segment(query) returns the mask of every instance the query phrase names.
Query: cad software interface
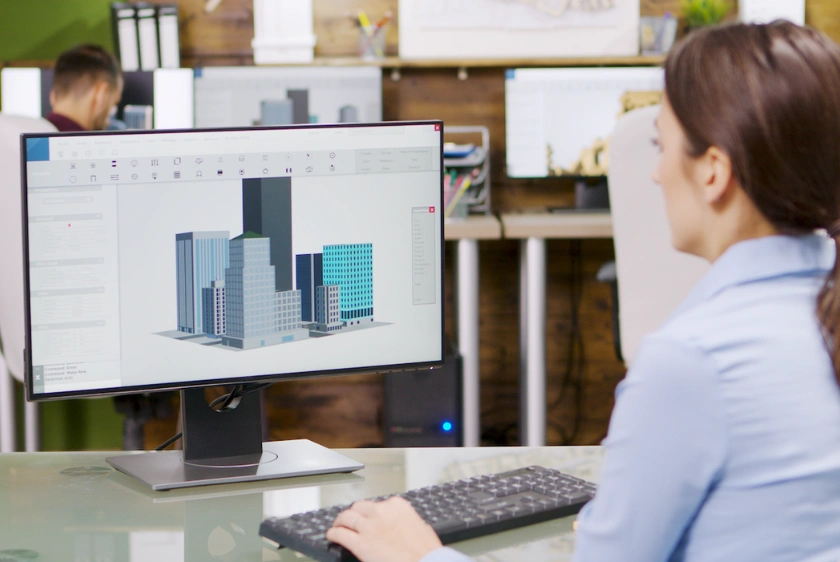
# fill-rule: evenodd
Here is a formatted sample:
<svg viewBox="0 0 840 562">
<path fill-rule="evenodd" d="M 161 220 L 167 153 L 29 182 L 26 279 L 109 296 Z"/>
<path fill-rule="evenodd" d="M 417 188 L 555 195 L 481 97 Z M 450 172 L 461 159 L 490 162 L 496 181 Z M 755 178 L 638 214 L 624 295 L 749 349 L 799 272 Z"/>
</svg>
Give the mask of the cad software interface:
<svg viewBox="0 0 840 562">
<path fill-rule="evenodd" d="M 440 126 L 433 123 L 391 125 L 33 137 L 26 139 L 26 181 L 31 387 L 33 397 L 164 387 L 265 375 L 308 374 L 433 362 L 442 360 Z"/>
</svg>

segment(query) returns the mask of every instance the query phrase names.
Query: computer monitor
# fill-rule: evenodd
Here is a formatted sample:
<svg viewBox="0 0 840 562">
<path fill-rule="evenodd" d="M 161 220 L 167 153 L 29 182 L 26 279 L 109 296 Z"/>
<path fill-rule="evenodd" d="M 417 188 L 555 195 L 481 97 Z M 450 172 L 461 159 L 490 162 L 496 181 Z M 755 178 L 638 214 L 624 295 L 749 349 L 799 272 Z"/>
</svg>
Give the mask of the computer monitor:
<svg viewBox="0 0 840 562">
<path fill-rule="evenodd" d="M 194 118 L 193 73 L 192 69 L 157 69 L 153 71 L 125 72 L 123 95 L 117 107 L 116 118 L 121 121 L 126 119 L 125 110 L 126 106 L 150 108 L 152 126 L 143 128 L 167 129 L 188 128 L 193 126 Z M 50 69 L 9 67 L 0 70 L 1 83 L 0 100 L 3 112 L 36 118 L 48 116 L 51 110 L 50 95 L 54 71 Z"/>
<path fill-rule="evenodd" d="M 514 178 L 539 178 L 551 176 L 590 177 L 601 177 L 606 175 L 608 148 L 605 142 L 614 129 L 618 116 L 627 108 L 657 102 L 664 86 L 664 73 L 661 67 L 588 67 L 584 68 L 532 68 L 507 70 L 505 85 L 506 145 L 507 176 Z"/>
<path fill-rule="evenodd" d="M 359 463 L 306 440 L 262 444 L 258 394 L 243 394 L 236 409 L 220 413 L 207 407 L 203 386 L 236 385 L 343 374 L 441 367 L 444 355 L 443 307 L 442 122 L 428 121 L 245 129 L 29 134 L 22 137 L 27 399 L 35 400 L 181 389 L 184 450 L 112 457 L 109 463 L 157 489 L 359 469 Z"/>
<path fill-rule="evenodd" d="M 361 66 L 357 67 L 212 67 L 195 69 L 195 127 L 237 127 L 319 123 L 377 122 L 382 120 L 382 70 L 378 67 Z"/>
</svg>

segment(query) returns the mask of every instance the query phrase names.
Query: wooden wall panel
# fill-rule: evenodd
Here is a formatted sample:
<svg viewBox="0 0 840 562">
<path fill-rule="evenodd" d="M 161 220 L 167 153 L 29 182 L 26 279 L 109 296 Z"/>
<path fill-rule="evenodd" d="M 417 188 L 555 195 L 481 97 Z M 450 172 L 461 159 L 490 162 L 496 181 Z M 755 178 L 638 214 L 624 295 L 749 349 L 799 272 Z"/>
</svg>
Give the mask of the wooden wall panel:
<svg viewBox="0 0 840 562">
<path fill-rule="evenodd" d="M 840 43 L 840 2 L 837 0 L 806 0 L 806 23 L 815 27 L 821 30 L 831 37 L 834 41 Z"/>
<path fill-rule="evenodd" d="M 211 14 L 204 13 L 204 0 L 180 0 L 182 58 L 187 66 L 253 64 L 251 41 L 253 37 L 253 0 L 226 0 Z M 313 0 L 314 30 L 318 41 L 315 48 L 316 56 L 355 56 L 358 45 L 358 30 L 353 19 L 361 7 L 374 22 L 390 11 L 393 16 L 387 30 L 386 55 L 394 56 L 398 55 L 398 0 Z M 806 0 L 807 23 L 827 32 L 835 41 L 840 41 L 840 4 L 835 0 Z M 668 12 L 677 17 L 682 15 L 681 0 L 641 0 L 640 15 L 660 16 Z M 737 14 L 737 0 L 733 0 L 732 18 Z M 169 0 L 151 0 L 161 3 Z"/>
</svg>

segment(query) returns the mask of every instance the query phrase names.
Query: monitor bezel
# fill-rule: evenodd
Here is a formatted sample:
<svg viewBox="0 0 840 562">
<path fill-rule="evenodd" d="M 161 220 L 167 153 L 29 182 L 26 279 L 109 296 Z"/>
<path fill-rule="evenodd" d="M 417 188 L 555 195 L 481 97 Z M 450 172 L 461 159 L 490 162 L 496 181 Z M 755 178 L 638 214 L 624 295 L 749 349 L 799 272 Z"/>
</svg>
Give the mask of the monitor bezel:
<svg viewBox="0 0 840 562">
<path fill-rule="evenodd" d="M 26 150 L 27 139 L 66 137 L 91 137 L 95 136 L 230 132 L 239 131 L 348 128 L 438 125 L 440 138 L 438 206 L 442 211 L 443 199 L 443 146 L 444 124 L 442 120 L 414 120 L 410 121 L 387 121 L 363 123 L 307 124 L 255 127 L 209 128 L 109 131 L 22 133 L 20 139 L 21 193 L 23 259 L 25 347 L 24 352 L 24 382 L 26 400 L 32 402 L 43 402 L 71 398 L 87 398 L 218 386 L 257 383 L 272 383 L 290 380 L 299 380 L 365 374 L 388 373 L 442 368 L 445 357 L 445 319 L 446 315 L 445 296 L 445 253 L 444 220 L 440 220 L 440 231 L 441 249 L 439 258 L 441 297 L 440 360 L 343 369 L 281 374 L 276 373 L 224 379 L 220 378 L 95 389 L 88 389 L 35 395 L 33 386 L 31 305 L 28 214 L 28 186 Z"/>
</svg>

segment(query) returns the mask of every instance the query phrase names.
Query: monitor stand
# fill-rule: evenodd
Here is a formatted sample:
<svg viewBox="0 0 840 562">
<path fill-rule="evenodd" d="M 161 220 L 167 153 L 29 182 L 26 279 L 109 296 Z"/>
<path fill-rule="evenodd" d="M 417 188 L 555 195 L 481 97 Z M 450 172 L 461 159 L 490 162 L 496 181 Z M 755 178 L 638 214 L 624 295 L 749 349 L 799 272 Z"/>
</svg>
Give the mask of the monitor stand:
<svg viewBox="0 0 840 562">
<path fill-rule="evenodd" d="M 205 399 L 204 388 L 181 390 L 181 407 L 183 431 L 183 450 L 151 452 L 110 457 L 106 459 L 114 468 L 145 483 L 157 491 L 198 486 L 334 473 L 352 472 L 364 468 L 363 464 L 331 450 L 305 439 L 262 443 L 261 420 L 261 405 L 258 393 L 248 394 L 234 400 L 230 409 L 220 412 L 209 407 Z"/>
</svg>

